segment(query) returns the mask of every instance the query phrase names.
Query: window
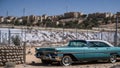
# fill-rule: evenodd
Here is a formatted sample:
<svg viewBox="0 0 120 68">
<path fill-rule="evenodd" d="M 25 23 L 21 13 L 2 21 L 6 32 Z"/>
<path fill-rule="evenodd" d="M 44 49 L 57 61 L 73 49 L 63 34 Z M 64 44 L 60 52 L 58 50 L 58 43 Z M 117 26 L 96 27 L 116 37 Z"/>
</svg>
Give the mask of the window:
<svg viewBox="0 0 120 68">
<path fill-rule="evenodd" d="M 102 47 L 111 47 L 109 45 L 103 42 L 99 42 L 99 45 Z"/>
<path fill-rule="evenodd" d="M 92 47 L 111 47 L 109 45 L 103 42 L 95 41 L 91 41 L 93 42 L 89 42 L 89 46 Z"/>
<path fill-rule="evenodd" d="M 86 47 L 86 45 L 87 45 L 85 41 L 70 41 L 69 45 L 67 46 L 74 47 Z"/>
</svg>

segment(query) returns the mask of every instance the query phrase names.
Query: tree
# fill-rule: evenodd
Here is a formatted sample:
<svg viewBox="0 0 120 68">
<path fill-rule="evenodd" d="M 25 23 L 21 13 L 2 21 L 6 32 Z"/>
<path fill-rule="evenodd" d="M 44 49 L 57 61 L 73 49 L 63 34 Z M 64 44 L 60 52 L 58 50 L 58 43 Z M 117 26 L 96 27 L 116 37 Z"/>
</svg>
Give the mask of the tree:
<svg viewBox="0 0 120 68">
<path fill-rule="evenodd" d="M 12 41 L 15 46 L 20 46 L 20 38 L 17 34 L 16 36 L 12 36 Z"/>
</svg>

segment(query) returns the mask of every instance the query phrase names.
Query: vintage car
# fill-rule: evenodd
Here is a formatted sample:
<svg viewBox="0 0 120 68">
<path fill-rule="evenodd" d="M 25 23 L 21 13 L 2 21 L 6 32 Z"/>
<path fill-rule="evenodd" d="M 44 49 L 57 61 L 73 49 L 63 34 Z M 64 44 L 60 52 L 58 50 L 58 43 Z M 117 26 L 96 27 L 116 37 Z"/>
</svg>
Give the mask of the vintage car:
<svg viewBox="0 0 120 68">
<path fill-rule="evenodd" d="M 72 63 L 84 61 L 92 61 L 105 60 L 109 60 L 109 62 L 114 63 L 116 62 L 118 56 L 119 58 L 120 56 L 120 47 L 116 47 L 109 43 L 105 41 L 99 40 L 71 40 L 68 44 L 67 46 L 61 47 L 56 47 L 50 48 L 52 47 L 44 48 L 35 48 L 36 52 L 35 57 L 36 55 L 36 57 L 41 59 L 42 63 L 49 64 L 53 62 L 59 62 L 61 65 L 66 66 L 71 65 Z"/>
</svg>

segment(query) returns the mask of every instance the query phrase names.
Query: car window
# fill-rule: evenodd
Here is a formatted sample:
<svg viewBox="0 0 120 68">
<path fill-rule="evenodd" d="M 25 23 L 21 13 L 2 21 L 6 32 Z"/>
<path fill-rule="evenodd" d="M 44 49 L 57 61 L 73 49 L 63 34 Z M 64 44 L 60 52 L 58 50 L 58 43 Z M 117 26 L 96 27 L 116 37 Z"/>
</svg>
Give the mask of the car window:
<svg viewBox="0 0 120 68">
<path fill-rule="evenodd" d="M 109 45 L 103 42 L 99 42 L 95 41 L 96 42 L 91 41 L 93 42 L 89 42 L 89 46 L 92 47 L 111 47 Z"/>
<path fill-rule="evenodd" d="M 102 47 L 111 47 L 109 45 L 103 42 L 99 42 L 99 45 Z"/>
<path fill-rule="evenodd" d="M 86 42 L 80 41 L 71 41 L 68 46 L 75 47 L 86 47 L 87 43 L 86 45 Z"/>
<path fill-rule="evenodd" d="M 94 43 L 96 42 L 89 42 L 89 47 L 96 47 L 98 46 Z"/>
</svg>

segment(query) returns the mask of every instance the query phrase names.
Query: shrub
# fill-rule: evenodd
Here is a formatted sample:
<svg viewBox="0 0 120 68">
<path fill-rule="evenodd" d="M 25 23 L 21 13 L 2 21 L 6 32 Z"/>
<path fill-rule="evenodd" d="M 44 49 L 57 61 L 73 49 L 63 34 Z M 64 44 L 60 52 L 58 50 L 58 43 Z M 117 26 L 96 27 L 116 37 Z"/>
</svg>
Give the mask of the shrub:
<svg viewBox="0 0 120 68">
<path fill-rule="evenodd" d="M 20 46 L 20 38 L 17 34 L 16 36 L 12 36 L 12 41 L 15 46 Z"/>
</svg>

